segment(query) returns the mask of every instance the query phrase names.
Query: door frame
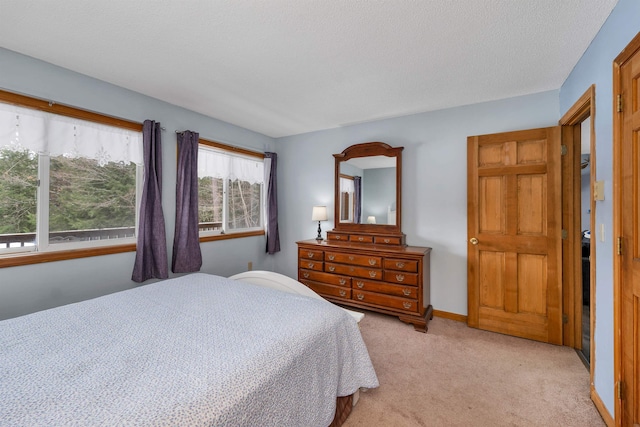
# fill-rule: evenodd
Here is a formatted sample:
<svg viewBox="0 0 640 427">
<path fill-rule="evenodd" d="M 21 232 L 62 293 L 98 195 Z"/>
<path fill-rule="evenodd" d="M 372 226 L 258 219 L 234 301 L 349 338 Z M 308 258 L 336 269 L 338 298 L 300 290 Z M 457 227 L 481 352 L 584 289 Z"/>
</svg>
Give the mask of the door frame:
<svg viewBox="0 0 640 427">
<path fill-rule="evenodd" d="M 614 237 L 622 237 L 622 211 L 622 165 L 621 153 L 623 114 L 617 111 L 617 95 L 622 93 L 621 77 L 621 66 L 640 50 L 640 34 L 639 32 L 613 61 L 613 184 L 614 188 L 613 203 L 613 223 Z M 616 245 L 613 245 L 613 270 L 614 334 L 614 379 L 616 383 L 625 379 L 621 377 L 623 360 L 622 353 L 623 346 L 622 337 L 622 297 L 623 293 L 622 270 L 622 260 L 616 250 Z M 622 400 L 616 395 L 615 402 L 615 426 L 622 426 Z M 618 384 L 613 384 L 614 388 Z"/>
<path fill-rule="evenodd" d="M 595 239 L 595 216 L 596 206 L 593 194 L 593 190 L 596 177 L 596 166 L 595 121 L 596 112 L 595 99 L 595 85 L 591 85 L 558 122 L 562 127 L 563 142 L 567 147 L 567 154 L 562 157 L 562 205 L 563 229 L 567 230 L 568 238 L 563 241 L 563 311 L 567 317 L 563 332 L 563 345 L 581 350 L 582 324 L 582 315 L 581 256 L 581 195 L 580 153 L 581 149 L 581 123 L 590 117 L 590 222 L 589 227 L 592 232 L 592 238 Z M 595 314 L 595 274 L 596 258 L 595 243 L 590 248 L 590 344 L 590 384 L 593 392 L 593 375 L 595 363 L 594 342 L 593 338 Z"/>
</svg>

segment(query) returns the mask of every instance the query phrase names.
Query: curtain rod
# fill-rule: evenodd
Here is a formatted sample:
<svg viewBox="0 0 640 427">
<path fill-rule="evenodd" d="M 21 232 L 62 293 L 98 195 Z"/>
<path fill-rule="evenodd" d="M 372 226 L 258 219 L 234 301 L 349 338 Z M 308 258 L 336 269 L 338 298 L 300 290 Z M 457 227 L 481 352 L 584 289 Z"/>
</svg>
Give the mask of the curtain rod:
<svg viewBox="0 0 640 427">
<path fill-rule="evenodd" d="M 235 148 L 240 149 L 240 151 L 245 150 L 253 153 L 260 154 L 264 153 L 257 148 L 248 146 L 244 146 L 239 144 L 220 141 L 206 138 L 202 138 L 200 134 L 198 133 L 200 136 L 200 140 L 204 139 L 205 141 L 209 141 L 223 145 L 228 146 L 232 149 Z M 175 130 L 175 134 L 181 134 L 189 130 L 181 131 Z M 264 151 L 269 151 L 266 146 Z M 164 131 L 166 128 L 160 128 Z"/>
</svg>

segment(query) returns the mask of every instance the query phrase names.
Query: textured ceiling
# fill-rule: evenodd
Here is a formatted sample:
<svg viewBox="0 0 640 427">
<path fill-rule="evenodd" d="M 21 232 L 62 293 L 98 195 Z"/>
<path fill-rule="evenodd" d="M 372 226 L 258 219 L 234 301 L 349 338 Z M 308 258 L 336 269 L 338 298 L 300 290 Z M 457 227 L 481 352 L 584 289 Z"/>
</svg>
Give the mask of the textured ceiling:
<svg viewBox="0 0 640 427">
<path fill-rule="evenodd" d="M 274 137 L 278 137 L 351 124 L 551 90 L 559 88 L 610 13 L 618 0 L 203 0 L 0 0 L 0 46 Z"/>
</svg>

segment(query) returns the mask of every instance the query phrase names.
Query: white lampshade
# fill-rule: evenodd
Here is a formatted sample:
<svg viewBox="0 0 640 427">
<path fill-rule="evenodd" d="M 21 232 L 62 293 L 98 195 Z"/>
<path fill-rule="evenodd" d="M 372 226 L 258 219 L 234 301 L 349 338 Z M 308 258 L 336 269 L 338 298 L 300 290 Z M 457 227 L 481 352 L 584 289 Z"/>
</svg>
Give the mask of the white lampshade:
<svg viewBox="0 0 640 427">
<path fill-rule="evenodd" d="M 375 216 L 368 216 L 367 219 L 367 223 L 370 224 L 376 224 L 376 220 Z"/>
<path fill-rule="evenodd" d="M 327 214 L 327 210 L 326 206 L 314 206 L 313 209 L 312 216 L 312 220 L 315 221 L 325 221 L 328 219 Z"/>
</svg>

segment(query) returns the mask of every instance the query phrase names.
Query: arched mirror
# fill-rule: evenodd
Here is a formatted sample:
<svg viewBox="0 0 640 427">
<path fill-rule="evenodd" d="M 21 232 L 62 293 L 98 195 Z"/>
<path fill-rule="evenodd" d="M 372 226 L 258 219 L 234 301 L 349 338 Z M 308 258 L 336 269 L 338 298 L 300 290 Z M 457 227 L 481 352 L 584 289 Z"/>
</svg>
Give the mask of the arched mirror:
<svg viewBox="0 0 640 427">
<path fill-rule="evenodd" d="M 401 154 L 404 147 L 393 147 L 381 142 L 369 142 L 360 144 L 352 145 L 339 154 L 335 154 L 335 229 L 339 231 L 358 231 L 397 234 L 401 234 Z"/>
</svg>

